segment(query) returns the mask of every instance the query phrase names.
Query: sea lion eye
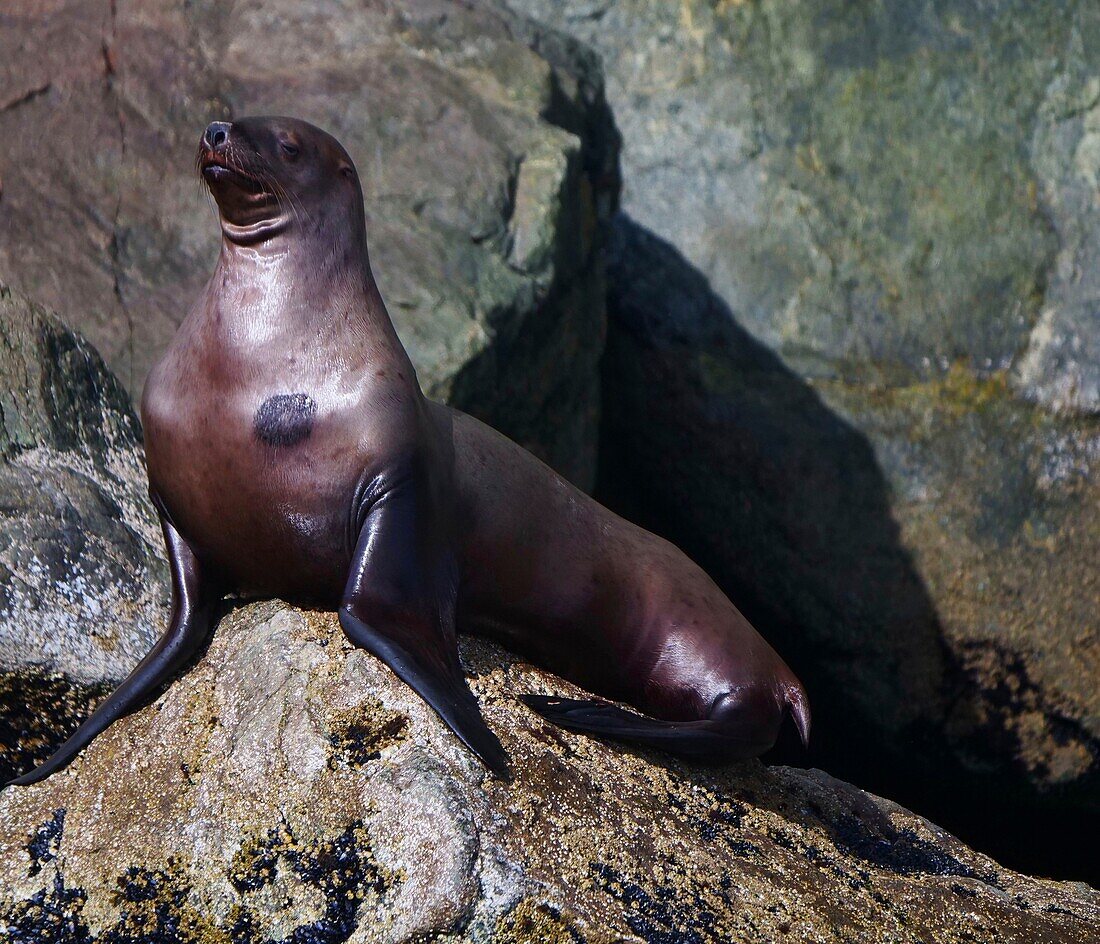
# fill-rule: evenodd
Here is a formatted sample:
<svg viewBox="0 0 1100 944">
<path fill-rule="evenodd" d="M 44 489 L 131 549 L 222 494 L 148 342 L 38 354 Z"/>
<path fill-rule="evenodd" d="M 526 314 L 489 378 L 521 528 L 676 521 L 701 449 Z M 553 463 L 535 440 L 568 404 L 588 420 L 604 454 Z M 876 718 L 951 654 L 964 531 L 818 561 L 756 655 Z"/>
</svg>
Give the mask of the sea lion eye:
<svg viewBox="0 0 1100 944">
<path fill-rule="evenodd" d="M 293 158 L 299 155 L 299 147 L 287 139 L 279 142 L 281 150 L 289 157 Z"/>
</svg>

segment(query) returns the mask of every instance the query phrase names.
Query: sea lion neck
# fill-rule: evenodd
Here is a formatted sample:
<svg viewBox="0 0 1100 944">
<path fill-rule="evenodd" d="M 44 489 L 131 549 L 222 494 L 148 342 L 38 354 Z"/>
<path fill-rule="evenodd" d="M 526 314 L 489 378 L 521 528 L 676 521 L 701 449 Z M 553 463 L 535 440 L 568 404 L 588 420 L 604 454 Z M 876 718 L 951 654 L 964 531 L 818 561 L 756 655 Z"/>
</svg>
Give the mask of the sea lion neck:
<svg viewBox="0 0 1100 944">
<path fill-rule="evenodd" d="M 206 332 L 214 332 L 220 345 L 245 352 L 271 344 L 285 347 L 296 339 L 302 345 L 324 344 L 327 339 L 345 350 L 361 342 L 374 349 L 380 344 L 403 352 L 371 271 L 364 241 L 346 239 L 324 246 L 319 240 L 306 238 L 290 230 L 272 239 L 245 246 L 224 238 L 220 256 L 208 286 L 207 301 L 200 309 Z"/>
</svg>

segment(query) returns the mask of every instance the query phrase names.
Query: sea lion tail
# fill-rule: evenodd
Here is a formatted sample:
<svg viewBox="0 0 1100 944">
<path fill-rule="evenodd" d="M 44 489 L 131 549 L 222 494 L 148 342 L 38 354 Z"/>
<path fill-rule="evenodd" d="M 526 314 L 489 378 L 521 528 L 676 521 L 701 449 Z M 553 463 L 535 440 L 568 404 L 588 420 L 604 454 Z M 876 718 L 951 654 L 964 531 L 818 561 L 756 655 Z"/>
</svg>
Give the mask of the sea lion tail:
<svg viewBox="0 0 1100 944">
<path fill-rule="evenodd" d="M 800 683 L 795 683 L 786 690 L 785 697 L 787 708 L 797 728 L 803 747 L 808 748 L 811 725 L 811 713 L 805 691 Z"/>
<path fill-rule="evenodd" d="M 691 760 L 709 762 L 722 762 L 758 756 L 771 747 L 776 738 L 766 730 L 762 730 L 753 718 L 712 717 L 695 721 L 669 721 L 653 718 L 600 700 L 568 699 L 536 695 L 523 695 L 520 700 L 539 715 L 564 729 L 666 751 Z"/>
</svg>

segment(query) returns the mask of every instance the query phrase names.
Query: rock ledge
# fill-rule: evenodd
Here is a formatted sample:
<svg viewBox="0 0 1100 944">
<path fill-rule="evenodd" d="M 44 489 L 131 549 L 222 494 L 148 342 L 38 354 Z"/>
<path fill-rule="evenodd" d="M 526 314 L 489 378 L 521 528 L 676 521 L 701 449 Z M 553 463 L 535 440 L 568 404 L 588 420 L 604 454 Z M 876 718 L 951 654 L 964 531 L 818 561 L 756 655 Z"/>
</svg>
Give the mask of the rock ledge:
<svg viewBox="0 0 1100 944">
<path fill-rule="evenodd" d="M 1100 921 L 1100 895 L 1085 885 L 1045 882 L 1009 872 L 916 815 L 816 771 L 764 767 L 756 761 L 708 771 L 617 749 L 552 728 L 517 704 L 513 695 L 531 690 L 567 694 L 570 687 L 482 642 L 464 641 L 464 656 L 487 717 L 514 758 L 515 782 L 490 780 L 432 713 L 377 661 L 345 644 L 334 617 L 265 603 L 240 607 L 224 619 L 205 657 L 154 704 L 114 726 L 66 770 L 41 784 L 0 794 L 0 930 L 12 942 L 154 942 L 583 941 L 714 942 L 792 939 L 802 941 L 1089 941 Z"/>
</svg>

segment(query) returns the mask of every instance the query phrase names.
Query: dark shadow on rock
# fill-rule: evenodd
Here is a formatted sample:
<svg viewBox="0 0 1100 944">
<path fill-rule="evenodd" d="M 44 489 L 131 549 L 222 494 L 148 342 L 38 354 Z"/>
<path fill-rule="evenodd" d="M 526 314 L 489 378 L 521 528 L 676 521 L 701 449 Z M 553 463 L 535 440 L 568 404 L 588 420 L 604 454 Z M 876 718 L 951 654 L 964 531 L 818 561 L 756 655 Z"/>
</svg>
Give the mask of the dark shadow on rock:
<svg viewBox="0 0 1100 944">
<path fill-rule="evenodd" d="M 821 768 L 914 809 L 1016 869 L 1081 879 L 1097 868 L 1093 856 L 1075 840 L 1087 826 L 1081 813 L 1049 794 L 1042 796 L 1011 771 L 969 769 L 953 750 L 946 722 L 964 679 L 944 645 L 937 611 L 901 539 L 891 511 L 890 491 L 867 437 L 827 407 L 813 389 L 743 328 L 706 279 L 672 246 L 621 214 L 616 221 L 609 271 L 609 335 L 603 365 L 603 412 L 597 497 L 619 513 L 672 540 L 707 570 L 807 684 L 815 720 L 811 748 L 804 754 L 788 732 L 770 760 Z"/>
<path fill-rule="evenodd" d="M 74 683 L 61 674 L 37 675 L 29 672 L 0 674 L 0 785 L 36 767 L 52 754 L 80 725 L 109 690 L 108 686 L 87 686 Z"/>
</svg>

